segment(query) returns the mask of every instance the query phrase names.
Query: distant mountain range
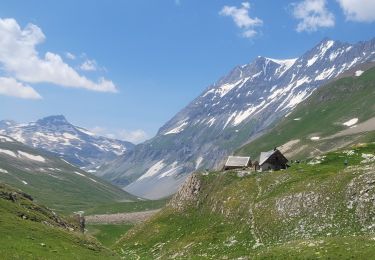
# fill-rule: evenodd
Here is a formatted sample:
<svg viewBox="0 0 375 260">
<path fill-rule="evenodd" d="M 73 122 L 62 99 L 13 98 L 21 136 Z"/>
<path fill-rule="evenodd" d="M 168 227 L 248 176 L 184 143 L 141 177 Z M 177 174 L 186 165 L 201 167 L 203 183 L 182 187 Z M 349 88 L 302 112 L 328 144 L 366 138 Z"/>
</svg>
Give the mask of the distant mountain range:
<svg viewBox="0 0 375 260">
<path fill-rule="evenodd" d="M 281 60 L 264 57 L 258 57 L 253 62 L 234 68 L 230 73 L 208 88 L 198 97 L 163 126 L 154 138 L 139 145 L 113 162 L 100 168 L 98 174 L 115 183 L 122 186 L 131 193 L 148 198 L 157 198 L 173 194 L 189 173 L 199 169 L 219 167 L 226 156 L 242 145 L 252 140 L 274 125 L 282 118 L 287 115 L 299 104 L 309 97 L 316 89 L 361 64 L 369 63 L 375 61 L 375 39 L 354 44 L 325 39 L 299 58 Z"/>
<path fill-rule="evenodd" d="M 94 207 L 100 204 L 111 203 L 118 201 L 133 201 L 137 199 L 114 185 L 80 169 L 64 160 L 44 151 L 27 146 L 7 136 L 0 135 L 0 183 L 5 183 L 33 195 L 35 200 L 57 211 L 70 214 L 74 211 L 79 211 Z"/>
<path fill-rule="evenodd" d="M 0 121 L 0 133 L 11 137 L 20 142 L 28 145 L 32 147 L 41 149 L 56 154 L 70 163 L 83 168 L 91 172 L 95 172 L 97 167 L 104 163 L 112 160 L 134 148 L 134 144 L 127 142 L 98 136 L 83 128 L 75 126 L 69 123 L 63 115 L 50 116 L 28 124 L 19 124 L 13 121 L 7 120 Z"/>
</svg>

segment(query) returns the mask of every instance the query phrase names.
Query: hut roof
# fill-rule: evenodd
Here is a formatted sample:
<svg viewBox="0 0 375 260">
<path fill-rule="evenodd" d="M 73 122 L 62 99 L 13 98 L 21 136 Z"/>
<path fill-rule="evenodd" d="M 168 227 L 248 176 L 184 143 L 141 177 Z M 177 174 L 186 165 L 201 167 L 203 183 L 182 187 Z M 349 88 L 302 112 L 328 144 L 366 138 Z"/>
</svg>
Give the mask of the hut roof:
<svg viewBox="0 0 375 260">
<path fill-rule="evenodd" d="M 266 152 L 261 152 L 260 156 L 259 165 L 263 165 L 270 157 L 277 153 L 279 153 L 286 161 L 286 162 L 288 161 L 285 157 L 278 149 L 276 149 Z"/>
<path fill-rule="evenodd" d="M 260 156 L 259 165 L 261 165 L 265 163 L 267 159 L 271 157 L 276 151 L 277 150 L 270 150 L 272 151 L 265 152 L 261 152 Z"/>
<path fill-rule="evenodd" d="M 248 166 L 250 161 L 250 157 L 233 156 L 229 156 L 225 165 L 225 166 L 234 167 L 244 167 Z"/>
</svg>

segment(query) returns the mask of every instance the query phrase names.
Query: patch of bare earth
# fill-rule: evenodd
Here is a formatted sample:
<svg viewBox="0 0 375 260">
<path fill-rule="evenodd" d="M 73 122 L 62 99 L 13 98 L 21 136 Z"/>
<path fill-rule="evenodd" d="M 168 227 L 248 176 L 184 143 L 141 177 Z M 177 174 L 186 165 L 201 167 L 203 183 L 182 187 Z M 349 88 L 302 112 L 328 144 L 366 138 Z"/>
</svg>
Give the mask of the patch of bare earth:
<svg viewBox="0 0 375 260">
<path fill-rule="evenodd" d="M 148 219 L 161 210 L 159 209 L 155 210 L 145 211 L 140 212 L 122 213 L 113 214 L 109 214 L 93 215 L 85 216 L 86 223 L 95 224 L 113 224 L 130 223 L 134 223 L 134 224 L 146 221 Z"/>
</svg>

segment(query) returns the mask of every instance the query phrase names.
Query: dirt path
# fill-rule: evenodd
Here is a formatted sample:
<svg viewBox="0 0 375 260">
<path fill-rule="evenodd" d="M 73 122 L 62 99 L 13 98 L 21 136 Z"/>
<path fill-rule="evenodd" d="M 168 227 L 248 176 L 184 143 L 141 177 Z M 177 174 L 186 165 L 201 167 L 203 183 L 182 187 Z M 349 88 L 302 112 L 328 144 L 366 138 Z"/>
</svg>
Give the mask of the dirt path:
<svg viewBox="0 0 375 260">
<path fill-rule="evenodd" d="M 102 224 L 110 224 L 131 223 L 139 223 L 144 221 L 148 219 L 155 214 L 161 210 L 159 209 L 155 210 L 152 210 L 139 212 L 123 213 L 112 214 L 94 215 L 85 216 L 86 223 L 95 224 L 101 223 Z"/>
</svg>

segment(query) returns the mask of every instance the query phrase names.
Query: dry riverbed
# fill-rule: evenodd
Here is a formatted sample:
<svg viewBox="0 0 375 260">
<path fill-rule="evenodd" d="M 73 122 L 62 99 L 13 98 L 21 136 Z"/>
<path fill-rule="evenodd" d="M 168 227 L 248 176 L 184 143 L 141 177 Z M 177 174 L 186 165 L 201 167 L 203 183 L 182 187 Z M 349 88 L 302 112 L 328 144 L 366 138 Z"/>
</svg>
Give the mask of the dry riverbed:
<svg viewBox="0 0 375 260">
<path fill-rule="evenodd" d="M 130 223 L 134 224 L 146 221 L 148 219 L 155 214 L 161 210 L 159 209 L 155 210 L 152 210 L 139 212 L 123 213 L 111 214 L 91 215 L 85 216 L 86 223 L 91 224 L 113 224 Z"/>
</svg>

